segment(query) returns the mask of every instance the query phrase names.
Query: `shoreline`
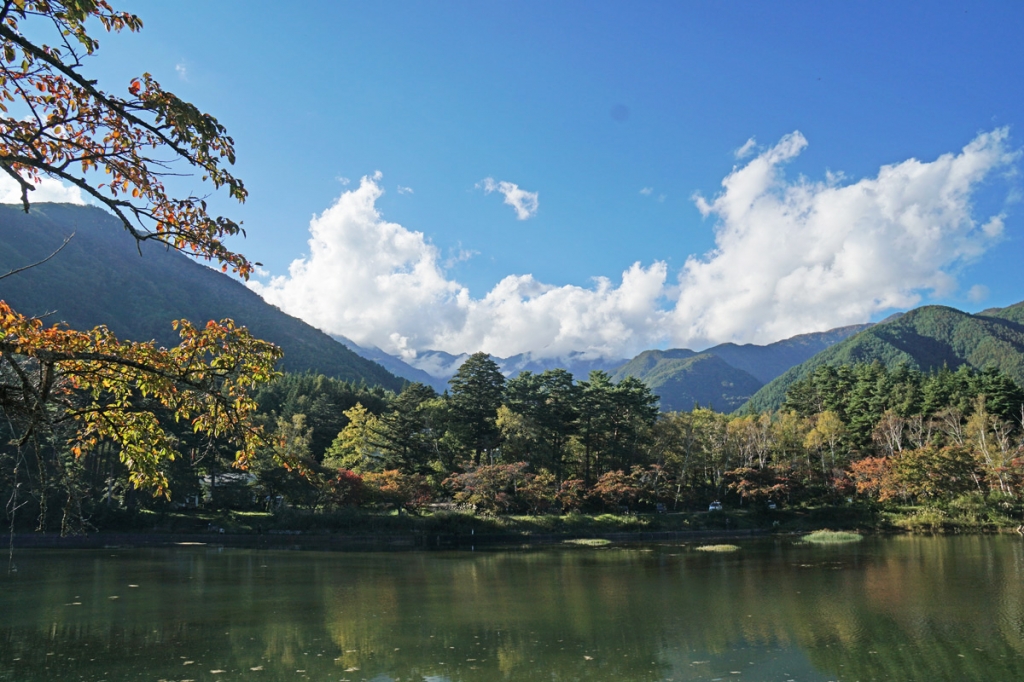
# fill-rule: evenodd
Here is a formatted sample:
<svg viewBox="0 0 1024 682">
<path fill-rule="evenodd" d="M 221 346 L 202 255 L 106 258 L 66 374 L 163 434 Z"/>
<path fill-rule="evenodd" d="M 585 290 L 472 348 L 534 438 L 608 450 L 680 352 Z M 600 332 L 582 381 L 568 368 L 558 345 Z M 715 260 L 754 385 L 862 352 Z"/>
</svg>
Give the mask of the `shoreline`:
<svg viewBox="0 0 1024 682">
<path fill-rule="evenodd" d="M 772 532 L 766 529 L 732 530 L 654 531 L 616 532 L 592 534 L 557 533 L 526 533 L 446 534 L 442 533 L 396 534 L 367 534 L 359 535 L 332 533 L 292 531 L 262 533 L 151 533 L 101 532 L 63 536 L 53 533 L 17 533 L 7 537 L 13 549 L 134 549 L 152 547 L 198 547 L 297 551 L 427 551 L 484 547 L 526 547 L 557 546 L 576 539 L 605 540 L 614 543 L 639 543 L 669 541 L 753 538 L 772 536 Z"/>
</svg>

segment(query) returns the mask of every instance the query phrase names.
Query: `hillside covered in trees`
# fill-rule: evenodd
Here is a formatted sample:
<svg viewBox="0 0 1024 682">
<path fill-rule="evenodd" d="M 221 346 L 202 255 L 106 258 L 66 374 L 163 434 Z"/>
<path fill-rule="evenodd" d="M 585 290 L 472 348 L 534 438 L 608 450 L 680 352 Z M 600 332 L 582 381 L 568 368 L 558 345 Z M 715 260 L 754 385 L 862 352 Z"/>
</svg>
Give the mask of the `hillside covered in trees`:
<svg viewBox="0 0 1024 682">
<path fill-rule="evenodd" d="M 822 351 L 806 361 L 793 367 L 765 386 L 754 395 L 745 409 L 753 412 L 775 409 L 782 405 L 789 387 L 795 382 L 808 376 L 819 367 L 826 365 L 834 367 L 859 363 L 878 361 L 891 369 L 900 366 L 926 371 L 948 368 L 956 369 L 963 365 L 979 370 L 994 366 L 1020 384 L 1024 384 L 1024 304 L 1017 304 L 1008 308 L 987 310 L 974 315 L 944 306 L 925 306 L 873 326 Z"/>
</svg>

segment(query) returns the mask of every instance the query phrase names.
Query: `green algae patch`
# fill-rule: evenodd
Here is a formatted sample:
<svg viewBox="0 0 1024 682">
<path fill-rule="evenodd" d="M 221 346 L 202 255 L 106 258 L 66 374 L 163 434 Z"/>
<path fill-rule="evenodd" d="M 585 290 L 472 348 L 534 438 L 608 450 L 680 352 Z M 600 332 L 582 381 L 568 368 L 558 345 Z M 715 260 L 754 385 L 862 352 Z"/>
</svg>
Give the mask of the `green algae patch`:
<svg viewBox="0 0 1024 682">
<path fill-rule="evenodd" d="M 857 533 L 842 531 L 819 530 L 811 533 L 802 538 L 803 542 L 817 544 L 841 544 L 861 541 L 864 537 Z"/>
<path fill-rule="evenodd" d="M 738 551 L 740 547 L 736 545 L 728 544 L 716 544 L 714 545 L 707 545 L 699 546 L 695 548 L 698 551 L 706 552 L 723 553 Z"/>
</svg>

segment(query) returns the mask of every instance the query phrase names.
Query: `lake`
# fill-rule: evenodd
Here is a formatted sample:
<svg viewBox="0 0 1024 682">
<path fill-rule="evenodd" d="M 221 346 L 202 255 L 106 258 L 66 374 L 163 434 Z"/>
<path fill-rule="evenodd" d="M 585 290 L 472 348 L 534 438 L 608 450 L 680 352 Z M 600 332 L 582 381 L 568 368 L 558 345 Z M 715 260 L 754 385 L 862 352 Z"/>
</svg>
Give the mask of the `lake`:
<svg viewBox="0 0 1024 682">
<path fill-rule="evenodd" d="M 93 551 L 15 550 L 16 573 L 0 572 L 0 680 L 295 681 L 624 680 L 905 681 L 1024 680 L 1024 541 L 1015 536 L 869 538 L 854 544 L 823 546 L 800 545 L 793 538 L 744 541 L 739 552 L 713 555 L 679 543 L 630 547 L 382 553 L 266 552 L 198 547 Z"/>
</svg>

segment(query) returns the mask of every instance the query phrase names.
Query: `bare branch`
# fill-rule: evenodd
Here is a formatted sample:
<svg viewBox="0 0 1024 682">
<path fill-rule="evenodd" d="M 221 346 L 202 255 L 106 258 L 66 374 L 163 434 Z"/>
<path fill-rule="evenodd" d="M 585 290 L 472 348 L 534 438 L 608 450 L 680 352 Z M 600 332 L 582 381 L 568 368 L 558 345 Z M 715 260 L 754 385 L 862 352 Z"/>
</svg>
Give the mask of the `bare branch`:
<svg viewBox="0 0 1024 682">
<path fill-rule="evenodd" d="M 76 233 L 73 232 L 71 235 L 67 236 L 59 247 L 48 256 L 36 262 L 10 271 L 0 276 L 0 280 L 4 279 L 11 276 L 43 264 L 50 260 L 63 250 L 70 242 Z"/>
</svg>

